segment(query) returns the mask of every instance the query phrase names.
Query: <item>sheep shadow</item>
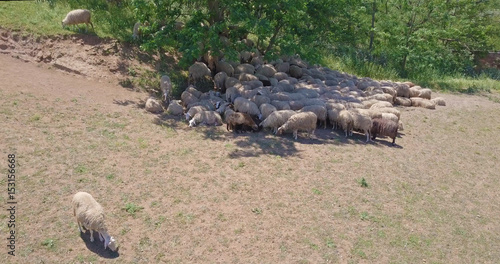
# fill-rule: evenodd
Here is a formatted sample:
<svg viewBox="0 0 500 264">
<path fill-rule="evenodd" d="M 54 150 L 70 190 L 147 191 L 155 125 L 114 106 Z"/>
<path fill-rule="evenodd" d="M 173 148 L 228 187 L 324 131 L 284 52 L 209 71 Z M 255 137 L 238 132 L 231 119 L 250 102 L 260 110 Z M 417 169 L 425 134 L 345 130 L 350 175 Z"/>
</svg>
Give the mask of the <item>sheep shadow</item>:
<svg viewBox="0 0 500 264">
<path fill-rule="evenodd" d="M 140 103 L 130 100 L 118 100 L 114 99 L 113 102 L 113 103 L 121 106 L 125 106 L 134 105 L 138 108 L 139 108 Z"/>
<path fill-rule="evenodd" d="M 80 238 L 84 241 L 87 248 L 92 252 L 98 255 L 103 258 L 110 259 L 114 259 L 119 257 L 119 254 L 118 249 L 115 253 L 109 249 L 110 248 L 104 249 L 104 242 L 99 241 L 99 236 L 97 232 L 94 232 L 94 242 L 90 242 L 90 231 L 88 230 L 84 233 L 80 232 Z"/>
</svg>

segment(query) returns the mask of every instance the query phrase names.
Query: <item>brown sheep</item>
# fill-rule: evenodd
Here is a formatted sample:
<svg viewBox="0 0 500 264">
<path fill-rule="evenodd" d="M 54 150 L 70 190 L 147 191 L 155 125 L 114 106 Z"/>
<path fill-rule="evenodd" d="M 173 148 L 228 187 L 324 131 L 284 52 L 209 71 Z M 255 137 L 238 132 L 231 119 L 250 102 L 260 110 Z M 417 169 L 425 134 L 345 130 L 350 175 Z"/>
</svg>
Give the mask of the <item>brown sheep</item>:
<svg viewBox="0 0 500 264">
<path fill-rule="evenodd" d="M 232 130 L 236 132 L 237 132 L 239 127 L 242 131 L 249 127 L 255 131 L 259 130 L 257 125 L 249 114 L 238 112 L 233 112 L 226 118 L 226 122 L 227 124 L 226 128 L 228 131 Z"/>
<path fill-rule="evenodd" d="M 395 143 L 395 138 L 397 137 L 398 131 L 398 123 L 393 121 L 393 120 L 382 118 L 374 118 L 372 123 L 373 123 L 371 130 L 372 140 L 376 139 L 377 134 L 379 136 L 387 136 L 393 139 L 392 144 L 394 147 Z"/>
</svg>

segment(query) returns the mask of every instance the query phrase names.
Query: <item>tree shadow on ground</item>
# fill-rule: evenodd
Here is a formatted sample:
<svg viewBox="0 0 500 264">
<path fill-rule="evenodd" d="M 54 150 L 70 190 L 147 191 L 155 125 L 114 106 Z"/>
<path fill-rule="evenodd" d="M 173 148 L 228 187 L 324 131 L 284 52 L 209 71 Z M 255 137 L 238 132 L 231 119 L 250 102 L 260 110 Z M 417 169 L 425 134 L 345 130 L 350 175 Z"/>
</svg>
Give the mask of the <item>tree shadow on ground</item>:
<svg viewBox="0 0 500 264">
<path fill-rule="evenodd" d="M 96 232 L 94 232 L 94 242 L 90 242 L 90 232 L 92 232 L 88 230 L 84 233 L 80 232 L 80 236 L 83 241 L 85 242 L 86 246 L 89 250 L 103 258 L 112 259 L 118 258 L 120 254 L 119 255 L 118 249 L 115 253 L 109 249 L 110 248 L 104 249 L 104 242 L 99 241 L 99 234 Z"/>
</svg>

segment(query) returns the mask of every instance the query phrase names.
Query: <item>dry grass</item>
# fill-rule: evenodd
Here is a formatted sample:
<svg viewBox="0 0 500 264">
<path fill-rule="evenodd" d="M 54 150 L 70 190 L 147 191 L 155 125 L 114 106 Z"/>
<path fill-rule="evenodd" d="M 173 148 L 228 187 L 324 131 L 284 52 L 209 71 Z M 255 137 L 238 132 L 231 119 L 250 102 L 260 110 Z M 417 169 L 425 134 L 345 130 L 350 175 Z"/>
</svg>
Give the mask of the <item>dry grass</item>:
<svg viewBox="0 0 500 264">
<path fill-rule="evenodd" d="M 7 152 L 18 156 L 18 245 L 15 258 L 4 253 L 0 258 L 3 263 L 215 263 L 496 263 L 500 262 L 499 187 L 500 111 L 498 104 L 477 96 L 442 94 L 449 104 L 434 111 L 414 108 L 401 109 L 405 129 L 393 148 L 387 138 L 365 145 L 362 134 L 346 139 L 336 132 L 320 129 L 314 138 L 294 141 L 289 133 L 280 138 L 265 132 L 236 135 L 225 131 L 225 127 L 189 129 L 185 122 L 168 116 L 156 117 L 137 107 L 144 95 L 111 85 L 83 79 L 22 62 L 0 55 L 0 79 L 9 79 L 9 85 L 0 88 L 0 146 L 4 156 L 2 168 L 6 166 Z M 120 245 L 119 255 L 104 254 L 97 243 L 88 243 L 88 235 L 81 239 L 71 211 L 71 196 L 78 191 L 89 191 L 106 209 L 109 229 Z M 6 233 L 6 211 L 0 211 L 1 233 Z M 3 176 L 0 186 L 7 186 Z M 361 187 L 362 178 L 368 186 Z"/>
</svg>

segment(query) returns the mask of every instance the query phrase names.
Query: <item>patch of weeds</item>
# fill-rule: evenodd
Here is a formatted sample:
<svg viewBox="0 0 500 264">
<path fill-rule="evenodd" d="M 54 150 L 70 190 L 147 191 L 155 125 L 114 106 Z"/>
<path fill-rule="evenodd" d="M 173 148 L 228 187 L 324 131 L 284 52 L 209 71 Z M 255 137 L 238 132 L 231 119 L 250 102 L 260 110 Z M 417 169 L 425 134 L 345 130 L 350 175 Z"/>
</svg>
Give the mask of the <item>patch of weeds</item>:
<svg viewBox="0 0 500 264">
<path fill-rule="evenodd" d="M 360 219 L 364 221 L 366 220 L 370 220 L 371 218 L 368 213 L 369 212 L 361 212 L 360 217 Z"/>
<path fill-rule="evenodd" d="M 139 206 L 133 203 L 127 203 L 123 209 L 130 214 L 135 217 L 136 213 L 145 208 L 140 206 Z"/>
<path fill-rule="evenodd" d="M 257 207 L 258 208 L 255 208 L 251 209 L 252 212 L 258 215 L 262 214 L 263 212 L 263 210 L 262 209 Z"/>
<path fill-rule="evenodd" d="M 245 162 L 241 161 L 240 161 L 235 168 L 236 170 L 242 168 L 246 167 L 245 166 Z"/>
<path fill-rule="evenodd" d="M 244 229 L 243 228 L 239 228 L 234 230 L 234 234 L 238 235 L 243 233 L 244 231 Z"/>
<path fill-rule="evenodd" d="M 166 221 L 166 217 L 164 216 L 159 216 L 157 221 L 155 221 L 154 226 L 155 224 L 155 228 L 157 228 L 161 226 L 161 224 L 165 222 Z"/>
<path fill-rule="evenodd" d="M 125 88 L 133 88 L 133 85 L 132 80 L 128 79 L 130 78 L 125 78 L 127 79 L 121 80 L 119 81 L 119 85 L 120 85 Z"/>
<path fill-rule="evenodd" d="M 177 219 L 178 219 L 180 223 L 185 224 L 192 223 L 192 222 L 194 219 L 194 215 L 190 214 L 184 214 L 183 212 L 179 212 L 177 215 Z"/>
<path fill-rule="evenodd" d="M 315 188 L 312 189 L 312 190 L 314 194 L 319 195 L 323 194 L 322 193 L 319 189 Z"/>
<path fill-rule="evenodd" d="M 218 220 L 222 222 L 228 221 L 227 220 L 226 216 L 222 213 L 219 213 L 217 217 Z"/>
<path fill-rule="evenodd" d="M 128 75 L 135 77 L 137 74 L 136 70 L 134 68 L 130 67 L 128 69 Z"/>
<path fill-rule="evenodd" d="M 365 178 L 363 178 L 360 180 L 359 181 L 360 186 L 364 188 L 368 188 L 369 186 Z"/>
<path fill-rule="evenodd" d="M 333 239 L 329 238 L 327 238 L 325 242 L 326 246 L 329 248 L 336 248 L 336 244 L 334 243 Z"/>
<path fill-rule="evenodd" d="M 120 232 L 120 233 L 122 236 L 129 232 L 131 229 L 129 228 L 123 228 Z"/>
<path fill-rule="evenodd" d="M 76 181 L 79 183 L 84 183 L 88 182 L 88 179 L 84 178 L 80 178 Z"/>
<path fill-rule="evenodd" d="M 146 140 L 142 138 L 140 138 L 138 139 L 139 145 L 139 147 L 143 149 L 147 148 L 148 146 L 148 144 Z"/>
<path fill-rule="evenodd" d="M 87 173 L 89 169 L 84 165 L 79 164 L 74 170 L 75 173 L 82 174 Z"/>
<path fill-rule="evenodd" d="M 29 120 L 33 122 L 35 121 L 39 121 L 41 118 L 40 114 L 33 114 L 35 115 L 31 116 Z"/>
<path fill-rule="evenodd" d="M 112 180 L 116 177 L 114 173 L 112 173 L 107 175 L 106 176 L 107 181 L 108 180 Z"/>
<path fill-rule="evenodd" d="M 44 240 L 41 244 L 43 246 L 44 246 L 48 249 L 52 251 L 54 251 L 56 248 L 56 240 L 54 239 L 48 239 Z"/>
</svg>

